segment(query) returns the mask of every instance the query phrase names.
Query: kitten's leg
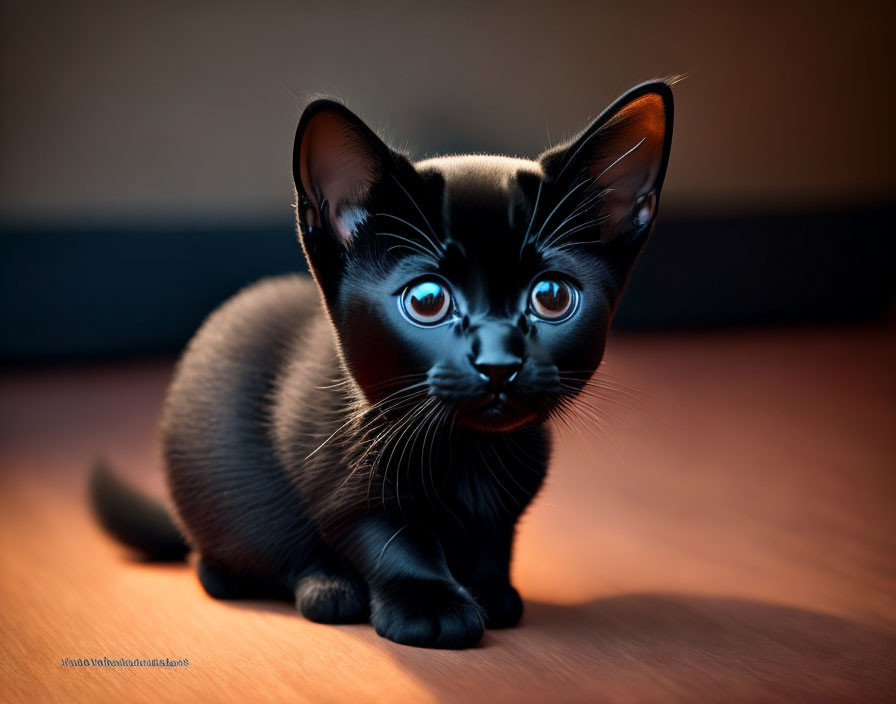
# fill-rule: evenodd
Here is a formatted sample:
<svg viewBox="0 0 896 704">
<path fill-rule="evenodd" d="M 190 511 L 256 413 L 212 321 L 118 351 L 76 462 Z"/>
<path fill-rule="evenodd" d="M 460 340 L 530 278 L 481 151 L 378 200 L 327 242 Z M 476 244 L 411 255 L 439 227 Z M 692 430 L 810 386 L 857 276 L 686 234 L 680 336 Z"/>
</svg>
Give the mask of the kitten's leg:
<svg viewBox="0 0 896 704">
<path fill-rule="evenodd" d="M 485 624 L 487 628 L 494 629 L 516 626 L 522 616 L 523 606 L 519 593 L 510 583 L 509 570 L 514 532 L 514 524 L 502 527 L 491 534 L 478 537 L 475 545 L 471 546 L 464 582 L 485 613 Z"/>
<path fill-rule="evenodd" d="M 320 623 L 338 624 L 367 622 L 369 615 L 369 599 L 363 584 L 348 574 L 319 566 L 301 576 L 297 582 L 295 589 L 295 598 L 297 606 L 305 618 Z"/>
<path fill-rule="evenodd" d="M 466 648 L 479 641 L 483 633 L 483 623 L 481 611 L 465 587 L 456 581 L 449 569 L 439 539 L 433 531 L 425 527 L 408 524 L 385 514 L 362 517 L 350 530 L 346 542 L 348 556 L 367 582 L 370 592 L 371 621 L 379 635 L 402 644 L 438 648 Z"/>
<path fill-rule="evenodd" d="M 280 599 L 286 596 L 283 590 L 267 581 L 253 575 L 243 574 L 213 563 L 201 557 L 198 563 L 197 571 L 200 582 L 207 593 L 214 598 L 227 600 L 232 599 L 266 599 L 275 598 Z"/>
</svg>

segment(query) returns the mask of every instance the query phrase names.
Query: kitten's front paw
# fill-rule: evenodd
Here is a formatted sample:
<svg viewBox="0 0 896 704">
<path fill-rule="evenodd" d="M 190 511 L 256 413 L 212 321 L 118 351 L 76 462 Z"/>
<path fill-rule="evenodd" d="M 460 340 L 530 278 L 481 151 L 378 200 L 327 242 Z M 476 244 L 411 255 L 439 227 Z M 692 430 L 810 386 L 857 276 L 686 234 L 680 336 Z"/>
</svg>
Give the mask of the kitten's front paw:
<svg viewBox="0 0 896 704">
<path fill-rule="evenodd" d="M 371 601 L 371 621 L 379 635 L 400 644 L 434 648 L 460 649 L 472 646 L 482 638 L 484 628 L 482 612 L 470 595 L 462 586 L 453 583 L 405 579 L 392 581 L 373 590 Z"/>
<path fill-rule="evenodd" d="M 472 585 L 471 589 L 477 601 L 485 612 L 485 626 L 490 629 L 510 628 L 517 625 L 522 615 L 523 607 L 521 597 L 515 588 L 506 583 L 502 584 Z"/>
</svg>

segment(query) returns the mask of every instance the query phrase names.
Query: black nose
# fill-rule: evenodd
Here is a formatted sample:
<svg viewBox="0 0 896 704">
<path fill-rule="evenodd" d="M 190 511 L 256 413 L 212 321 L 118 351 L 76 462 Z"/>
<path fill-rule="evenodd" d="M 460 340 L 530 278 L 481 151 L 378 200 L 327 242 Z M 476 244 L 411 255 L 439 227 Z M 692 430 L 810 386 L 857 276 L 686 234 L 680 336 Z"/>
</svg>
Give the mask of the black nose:
<svg viewBox="0 0 896 704">
<path fill-rule="evenodd" d="M 488 320 L 478 323 L 474 330 L 471 351 L 469 359 L 472 365 L 487 383 L 490 390 L 497 391 L 512 381 L 521 368 L 524 357 L 524 339 L 518 327 L 501 321 Z"/>
<path fill-rule="evenodd" d="M 507 384 L 513 381 L 521 367 L 521 362 L 515 362 L 498 364 L 480 363 L 474 363 L 474 367 L 488 384 L 489 389 L 496 391 L 502 388 Z"/>
</svg>

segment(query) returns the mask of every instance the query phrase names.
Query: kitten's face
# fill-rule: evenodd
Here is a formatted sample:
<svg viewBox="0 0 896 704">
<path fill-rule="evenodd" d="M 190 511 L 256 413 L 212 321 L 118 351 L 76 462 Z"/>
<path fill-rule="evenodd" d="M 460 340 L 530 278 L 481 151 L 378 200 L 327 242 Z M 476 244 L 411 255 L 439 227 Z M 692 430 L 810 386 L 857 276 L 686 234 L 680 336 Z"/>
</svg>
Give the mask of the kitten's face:
<svg viewBox="0 0 896 704">
<path fill-rule="evenodd" d="M 668 151 L 671 122 L 671 95 L 662 83 L 621 100 L 572 143 L 552 149 L 537 161 L 485 156 L 445 157 L 412 164 L 387 148 L 348 111 L 331 103 L 310 105 L 298 130 L 295 161 L 300 227 L 306 253 L 337 330 L 345 362 L 369 400 L 387 411 L 403 398 L 423 396 L 451 411 L 455 423 L 481 431 L 500 432 L 545 419 L 574 396 L 600 363 L 611 317 L 632 265 L 644 243 L 654 219 Z"/>
</svg>

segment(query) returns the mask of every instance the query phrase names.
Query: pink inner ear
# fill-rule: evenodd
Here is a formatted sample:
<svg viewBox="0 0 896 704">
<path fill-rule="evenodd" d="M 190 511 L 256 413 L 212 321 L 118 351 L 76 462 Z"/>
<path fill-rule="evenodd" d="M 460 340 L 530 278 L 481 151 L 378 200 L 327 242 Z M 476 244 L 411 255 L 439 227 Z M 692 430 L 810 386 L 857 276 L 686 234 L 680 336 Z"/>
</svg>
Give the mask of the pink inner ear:
<svg viewBox="0 0 896 704">
<path fill-rule="evenodd" d="M 589 172 L 596 181 L 597 191 L 606 191 L 604 198 L 604 212 L 609 216 L 604 228 L 606 241 L 629 227 L 637 217 L 635 211 L 639 197 L 651 190 L 658 176 L 662 161 L 665 137 L 665 113 L 662 98 L 656 94 L 647 94 L 633 101 L 620 110 L 596 135 L 596 156 L 589 164 Z"/>
<path fill-rule="evenodd" d="M 310 217 L 306 216 L 306 221 L 313 226 L 322 224 L 321 209 L 325 200 L 328 204 L 328 213 L 331 224 L 342 242 L 347 243 L 353 238 L 353 230 L 359 221 L 360 204 L 368 193 L 377 175 L 375 157 L 361 135 L 345 118 L 332 111 L 324 111 L 312 117 L 303 134 L 300 156 L 300 174 L 303 188 L 312 205 Z"/>
</svg>

